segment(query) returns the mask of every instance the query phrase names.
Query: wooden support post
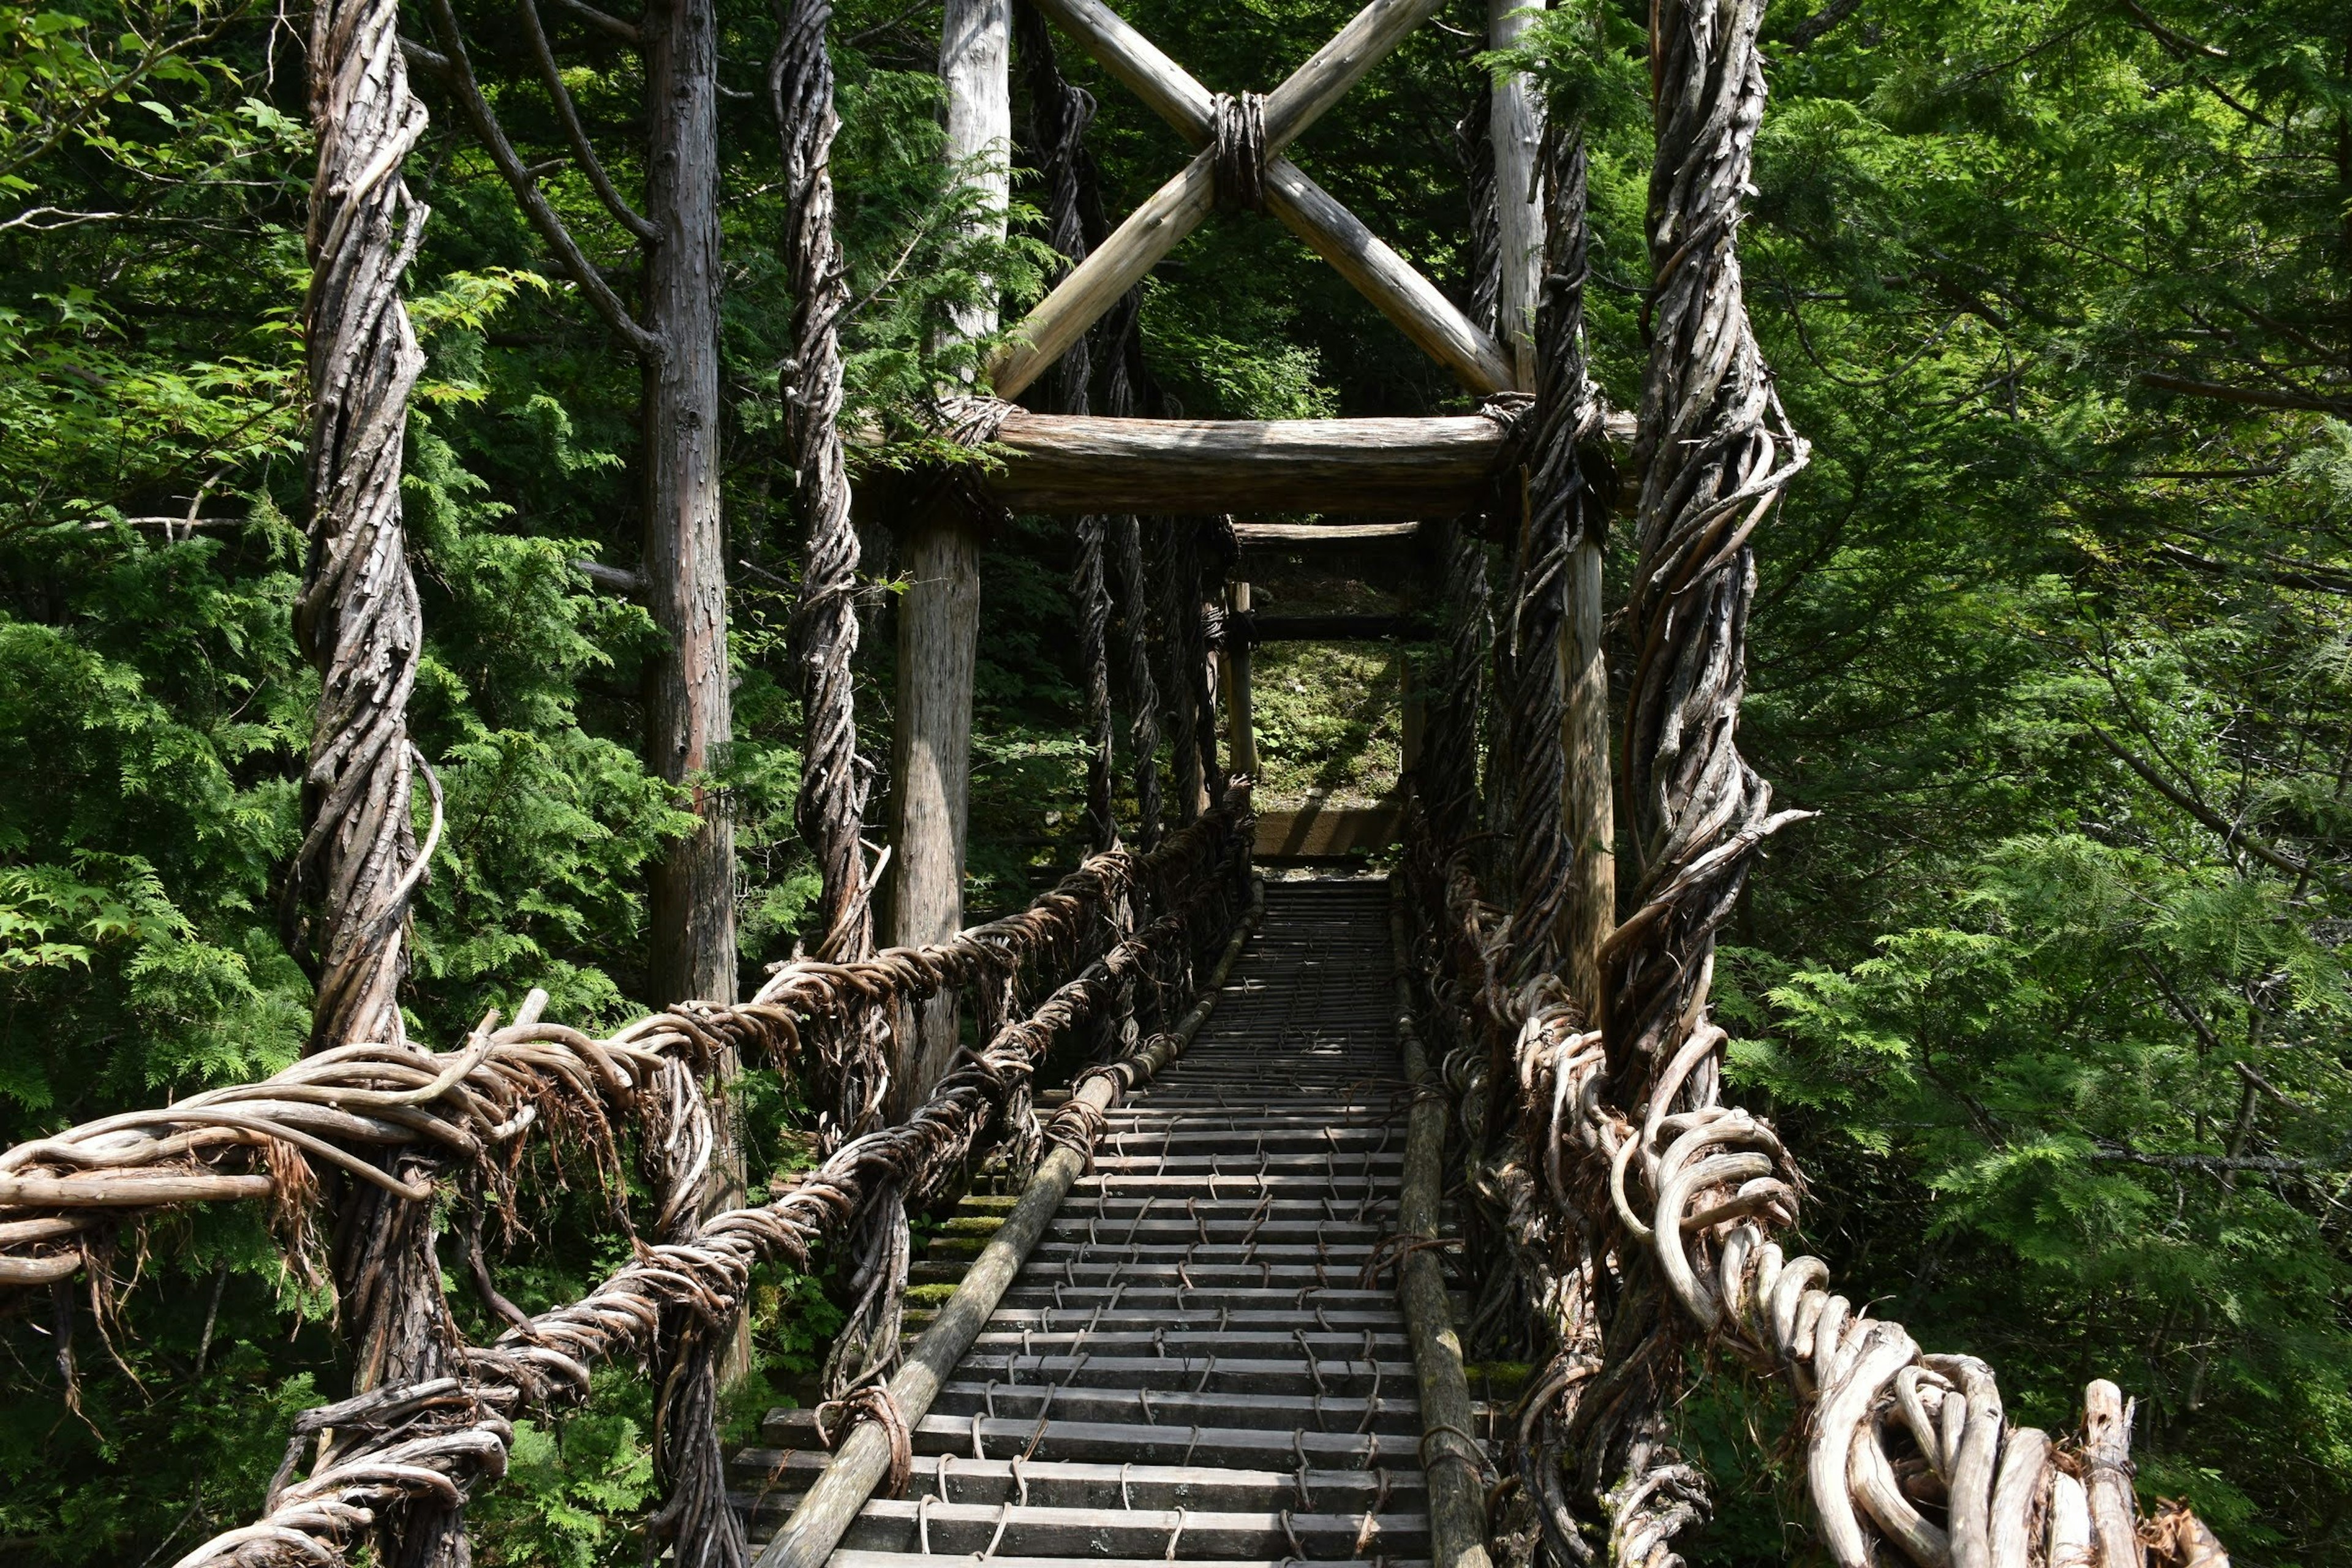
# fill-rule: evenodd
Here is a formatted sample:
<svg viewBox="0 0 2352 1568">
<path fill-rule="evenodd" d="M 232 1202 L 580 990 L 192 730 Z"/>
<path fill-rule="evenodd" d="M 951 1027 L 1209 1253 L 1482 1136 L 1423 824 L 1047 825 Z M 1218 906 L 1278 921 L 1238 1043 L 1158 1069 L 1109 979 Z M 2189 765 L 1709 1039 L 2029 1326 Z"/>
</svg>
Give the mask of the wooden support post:
<svg viewBox="0 0 2352 1568">
<path fill-rule="evenodd" d="M 1001 239 L 1006 233 L 1012 129 L 1010 83 L 1011 0 L 947 0 L 943 9 L 940 71 L 946 96 L 947 137 L 944 155 L 953 164 L 968 166 L 970 180 L 984 196 L 979 226 Z M 993 333 L 1000 315 L 992 288 L 976 303 L 951 311 L 959 335 L 968 341 Z"/>
<path fill-rule="evenodd" d="M 1246 639 L 1230 636 L 1223 662 L 1229 731 L 1228 751 L 1232 773 L 1255 780 L 1259 775 L 1259 763 L 1255 734 L 1252 693 L 1252 650 Z M 1250 583 L 1236 579 L 1228 584 L 1228 618 L 1248 616 L 1252 605 Z"/>
<path fill-rule="evenodd" d="M 1541 134 L 1541 115 L 1537 89 L 1525 73 L 1512 72 L 1495 84 L 1490 101 L 1490 131 L 1497 207 L 1500 272 L 1496 333 L 1515 389 L 1532 392 L 1537 383 L 1534 314 L 1544 254 L 1544 223 L 1534 175 Z M 1517 44 L 1529 27 L 1532 12 L 1544 8 L 1544 0 L 1488 0 L 1490 47 L 1499 50 Z"/>
<path fill-rule="evenodd" d="M 919 522 L 905 543 L 908 584 L 899 603 L 898 695 L 894 740 L 894 879 L 888 942 L 911 947 L 941 942 L 961 927 L 980 597 L 979 542 L 970 519 L 943 510 Z M 940 68 L 947 100 L 947 159 L 970 167 L 985 197 L 981 225 L 1002 238 L 1009 194 L 1011 0 L 948 0 L 943 12 Z M 955 997 L 947 994 L 921 1005 L 919 1024 L 892 1065 L 895 1102 L 903 1110 L 925 1100 L 951 1056 L 957 1037 Z M 953 312 L 957 331 L 970 339 L 993 331 L 999 314 L 992 296 Z"/>
<path fill-rule="evenodd" d="M 1402 795 L 1419 763 L 1425 724 L 1425 711 L 1420 687 L 1414 677 L 1415 640 L 1402 640 L 1398 647 L 1401 741 L 1401 763 L 1397 794 Z M 1414 620 L 1418 597 L 1410 592 L 1404 595 L 1404 617 L 1409 623 Z"/>
<path fill-rule="evenodd" d="M 1603 550 L 1590 535 L 1571 546 L 1566 582 L 1564 626 L 1559 647 L 1560 689 L 1562 693 L 1563 814 L 1570 860 L 1568 929 L 1563 942 L 1572 994 L 1596 1020 L 1602 993 L 1599 955 L 1615 928 L 1614 822 L 1602 582 Z"/>
</svg>

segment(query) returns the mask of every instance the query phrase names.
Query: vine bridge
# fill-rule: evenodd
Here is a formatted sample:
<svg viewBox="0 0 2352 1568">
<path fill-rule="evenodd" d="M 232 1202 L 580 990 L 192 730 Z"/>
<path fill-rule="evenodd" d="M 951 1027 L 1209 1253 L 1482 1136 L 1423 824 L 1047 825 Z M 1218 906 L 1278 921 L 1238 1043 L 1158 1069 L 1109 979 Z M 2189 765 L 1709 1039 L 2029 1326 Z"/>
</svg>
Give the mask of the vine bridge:
<svg viewBox="0 0 2352 1568">
<path fill-rule="evenodd" d="M 396 4 L 324 5 L 313 65 L 324 137 L 312 229 L 316 648 L 326 679 L 308 863 L 331 930 L 314 1049 L 276 1077 L 90 1123 L 0 1152 L 0 1289 L 47 1292 L 68 1384 L 79 1297 L 105 1313 L 121 1238 L 200 1203 L 265 1205 L 293 1268 L 335 1287 L 356 1373 L 350 1396 L 303 1414 L 253 1521 L 188 1550 L 178 1563 L 465 1563 L 465 1505 L 504 1473 L 516 1422 L 583 1401 L 600 1365 L 644 1365 L 659 1393 L 657 1551 L 691 1568 L 891 1568 L 900 1560 L 1665 1565 L 1709 1510 L 1707 1479 L 1675 1444 L 1675 1405 L 1701 1377 L 1773 1379 L 1797 1410 L 1818 1550 L 1845 1568 L 2116 1568 L 2228 1562 L 2210 1530 L 2177 1503 L 2143 1514 L 2130 1479 L 2130 1407 L 2111 1382 L 2090 1383 L 2079 1428 L 2056 1435 L 2011 1423 L 1984 1361 L 1935 1351 L 1837 1292 L 1830 1264 L 1795 1250 L 1804 1183 L 1773 1126 L 1727 1100 L 1723 1031 L 1707 1015 L 1715 939 L 1764 839 L 1790 820 L 1736 749 L 1755 543 L 1807 449 L 1782 416 L 1744 309 L 1737 242 L 1763 91 L 1759 0 L 1656 5 L 1650 364 L 1636 412 L 1609 410 L 1584 365 L 1585 194 L 1581 141 L 1508 73 L 1473 116 L 1472 300 L 1457 306 L 1289 160 L 1286 149 L 1438 5 L 1374 0 L 1272 93 L 1213 93 L 1097 0 L 949 0 L 942 58 L 953 153 L 1003 150 L 1017 40 L 1062 277 L 1008 333 L 977 387 L 939 400 L 938 432 L 983 455 L 892 498 L 904 570 L 885 889 L 850 679 L 860 628 L 835 331 L 846 296 L 831 226 L 829 5 L 789 0 L 772 74 L 795 215 L 787 247 L 801 337 L 789 389 L 806 565 L 795 628 L 807 730 L 800 826 L 824 877 L 819 943 L 736 1002 L 723 803 L 697 791 L 719 889 L 655 900 L 666 936 L 723 927 L 723 962 L 693 996 L 602 1037 L 550 1017 L 537 991 L 439 1053 L 407 1040 L 396 1002 L 405 907 L 441 828 L 413 834 L 404 704 L 416 605 L 398 534 L 398 433 L 417 360 L 399 300 L 400 161 L 423 128 L 404 59 L 463 79 L 453 12 L 437 50 L 399 39 Z M 1159 419 L 1134 375 L 1138 282 L 1221 202 L 1285 223 L 1463 384 L 1471 409 L 1427 418 L 1255 423 Z M 1025 910 L 967 927 L 962 904 L 981 524 L 999 509 L 1072 516 L 1094 854 Z M 1423 644 L 1399 794 L 1365 813 L 1253 812 L 1252 644 L 1367 636 Z M 581 1300 L 529 1315 L 500 1295 L 480 1223 L 557 1153 L 603 1184 L 635 1255 Z M 728 1453 L 719 1414 L 756 1270 L 830 1264 L 851 1307 L 814 1408 L 772 1414 L 761 1447 Z M 1090 235 L 1086 99 L 1055 67 L 1061 43 L 1085 50 L 1198 150 L 1131 217 Z M 793 1074 L 822 1115 L 814 1169 L 747 1173 L 725 1083 L 748 1062 Z M 1254 609 L 1244 570 L 1257 552 L 1301 555 L 1399 598 L 1393 615 L 1286 620 Z M 1388 878 L 1267 879 L 1257 866 L 1394 850 Z M 502 1332 L 472 1343 L 445 1297 L 446 1248 Z M 1118 820 L 1113 688 L 1126 692 L 1135 819 Z M 1604 542 L 1614 515 L 1633 531 L 1624 602 L 1605 602 Z M 1528 13 L 1496 0 L 1488 44 L 1512 44 Z M 918 1260 L 913 1215 L 941 1221 Z"/>
</svg>

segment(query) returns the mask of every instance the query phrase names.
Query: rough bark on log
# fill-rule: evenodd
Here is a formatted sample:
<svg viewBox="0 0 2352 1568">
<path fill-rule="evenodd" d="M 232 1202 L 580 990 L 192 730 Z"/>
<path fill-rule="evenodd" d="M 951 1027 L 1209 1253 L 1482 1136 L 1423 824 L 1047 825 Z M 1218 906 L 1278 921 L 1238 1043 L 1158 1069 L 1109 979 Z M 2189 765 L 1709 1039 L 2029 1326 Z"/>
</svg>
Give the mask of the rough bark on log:
<svg viewBox="0 0 2352 1568">
<path fill-rule="evenodd" d="M 1524 72 L 1508 72 L 1494 83 L 1489 93 L 1490 139 L 1495 201 L 1497 286 L 1495 331 L 1511 375 L 1509 385 L 1525 392 L 1535 392 L 1539 374 L 1536 321 L 1538 295 L 1546 268 L 1545 212 L 1538 187 L 1538 154 L 1542 134 L 1542 108 L 1537 88 Z M 1498 51 L 1520 43 L 1544 0 L 1488 0 L 1488 47 Z"/>
<path fill-rule="evenodd" d="M 1521 644 L 1521 657 L 1550 665 L 1549 671 L 1528 670 L 1555 706 L 1557 730 L 1550 738 L 1530 731 L 1526 743 L 1544 746 L 1559 762 L 1558 787 L 1548 802 L 1558 817 L 1557 837 L 1546 847 L 1558 899 L 1543 931 L 1551 955 L 1568 973 L 1570 989 L 1589 1018 L 1600 1014 L 1599 952 L 1614 918 L 1613 826 L 1606 739 L 1608 683 L 1601 641 L 1601 549 L 1607 524 L 1610 476 L 1588 473 L 1591 463 L 1602 464 L 1601 401 L 1587 368 L 1583 339 L 1583 286 L 1589 270 L 1586 158 L 1580 125 L 1559 125 L 1546 141 L 1543 176 L 1547 207 L 1541 289 L 1537 310 L 1538 390 L 1529 493 L 1535 534 L 1557 544 L 1557 589 L 1547 595 L 1547 609 L 1556 609 L 1546 645 Z"/>
<path fill-rule="evenodd" d="M 719 391 L 717 19 L 710 0 L 657 0 L 644 17 L 648 136 L 646 215 L 662 237 L 646 248 L 646 322 L 664 346 L 643 370 L 646 605 L 667 644 L 667 656 L 649 662 L 646 711 L 647 761 L 663 780 L 688 787 L 699 829 L 667 847 L 653 870 L 649 915 L 654 944 L 650 984 L 658 1001 L 732 1001 L 737 992 L 732 824 L 726 793 L 711 778 L 726 766 L 732 733 L 719 443 L 723 422 Z"/>
</svg>

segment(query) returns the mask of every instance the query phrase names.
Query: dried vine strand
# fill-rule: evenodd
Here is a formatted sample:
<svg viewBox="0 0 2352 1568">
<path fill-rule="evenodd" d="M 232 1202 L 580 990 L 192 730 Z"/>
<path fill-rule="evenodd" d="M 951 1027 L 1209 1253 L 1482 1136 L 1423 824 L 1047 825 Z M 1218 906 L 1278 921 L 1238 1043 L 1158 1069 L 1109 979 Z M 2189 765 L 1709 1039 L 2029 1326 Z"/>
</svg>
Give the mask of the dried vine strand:
<svg viewBox="0 0 2352 1568">
<path fill-rule="evenodd" d="M 1453 846 L 1477 831 L 1479 736 L 1494 632 L 1483 515 L 1474 512 L 1447 521 L 1436 550 L 1444 574 L 1440 613 L 1448 636 L 1434 702 L 1429 704 L 1415 791 L 1436 842 Z M 1492 87 L 1483 87 L 1472 109 L 1455 127 L 1456 148 L 1469 188 L 1467 261 L 1472 318 L 1491 333 L 1500 289 L 1499 216 L 1496 210 L 1489 106 Z"/>
<path fill-rule="evenodd" d="M 322 0 L 312 15 L 310 111 L 320 147 L 307 235 L 311 273 L 304 313 L 310 404 L 307 457 L 309 557 L 294 617 L 297 637 L 322 680 L 302 794 L 306 833 L 286 888 L 289 922 L 317 967 L 311 1049 L 354 1041 L 404 1039 L 396 990 L 406 971 L 404 938 L 409 900 L 425 869 L 412 823 L 413 756 L 404 715 L 422 643 L 421 609 L 405 554 L 399 489 L 409 395 L 424 361 L 400 293 L 400 279 L 421 240 L 426 210 L 410 197 L 400 168 L 426 127 L 426 110 L 410 90 L 392 0 Z"/>
<path fill-rule="evenodd" d="M 665 1501 L 647 1521 L 647 1543 L 666 1542 L 676 1568 L 748 1568 L 751 1554 L 742 1520 L 729 1500 L 721 1432 L 719 1366 L 734 1339 L 742 1307 L 740 1296 L 729 1310 L 713 1314 L 701 1303 L 665 1303 L 655 1343 L 655 1455 Z M 666 1059 L 651 1087 L 644 1147 L 648 1177 L 664 1200 L 656 1232 L 667 1244 L 689 1243 L 699 1226 L 711 1164 L 720 1147 L 720 1108 L 685 1062 Z"/>
<path fill-rule="evenodd" d="M 1626 621 L 1633 654 L 1622 760 L 1640 877 L 1631 915 L 1601 952 L 1607 1105 L 1658 1105 L 1659 1077 L 1688 1041 L 1723 1037 L 1705 1017 L 1716 931 L 1735 900 L 1759 843 L 1790 816 L 1771 815 L 1769 788 L 1738 754 L 1736 737 L 1754 571 L 1750 535 L 1807 455 L 1780 412 L 1747 315 L 1737 242 L 1766 87 L 1757 42 L 1764 0 L 1665 1 L 1654 16 L 1655 145 L 1647 231 L 1654 277 L 1651 344 L 1633 458 L 1643 476 L 1636 519 L 1639 557 Z M 1606 1360 L 1570 1432 L 1584 1452 L 1586 1482 L 1609 1516 L 1612 1551 L 1667 1563 L 1675 1533 L 1706 1513 L 1704 1482 L 1673 1448 L 1666 1427 L 1689 1328 L 1675 1315 L 1660 1270 L 1638 1250 L 1621 1250 L 1627 1278 L 1609 1317 Z M 1712 1104 L 1717 1089 L 1718 1058 L 1705 1052 L 1677 1089 L 1691 1106 Z"/>
<path fill-rule="evenodd" d="M 2167 1542 L 2169 1562 L 2227 1563 L 2211 1531 L 2179 1503 L 2139 1520 L 2128 1483 L 2128 1415 L 2113 1384 L 2090 1384 L 2083 1440 L 2071 1446 L 2006 1421 L 1993 1369 L 1974 1356 L 1925 1353 L 1901 1324 L 1870 1316 L 1831 1288 L 1827 1263 L 1785 1252 L 1771 1233 L 1794 1225 L 1803 1184 L 1770 1125 L 1694 1086 L 1725 1039 L 1710 1026 L 1685 1044 L 1631 1121 L 1607 1103 L 1610 1055 L 1600 1034 L 1581 1029 L 1569 1008 L 1553 1006 L 1529 1015 L 1519 1051 L 1536 1101 L 1552 1106 L 1549 1138 L 1601 1180 L 1622 1258 L 1661 1279 L 1667 1311 L 1758 1371 L 1779 1374 L 1810 1411 L 1805 1465 L 1823 1543 L 1841 1568 L 1865 1568 L 1879 1539 L 1921 1568 L 2030 1568 L 2034 1563 L 2137 1563 L 2144 1542 Z M 1675 1511 L 1699 1495 L 1695 1475 L 1671 1460 L 1626 1475 L 1610 1497 L 1613 1543 L 1628 1562 L 1669 1562 Z"/>
<path fill-rule="evenodd" d="M 787 176 L 787 214 L 784 238 L 787 281 L 794 300 L 794 355 L 780 380 L 805 551 L 793 621 L 793 653 L 800 673 L 806 733 L 803 779 L 793 811 L 797 831 L 816 856 L 822 879 L 819 955 L 835 960 L 862 959 L 872 951 L 871 879 L 862 836 L 871 768 L 858 753 L 852 667 L 860 635 L 854 592 L 861 549 L 852 521 L 844 447 L 839 426 L 844 374 L 837 330 L 850 301 L 845 267 L 834 231 L 830 153 L 838 124 L 826 37 L 832 0 L 777 0 L 780 39 L 769 64 L 769 91 Z"/>
<path fill-rule="evenodd" d="M 308 559 L 294 618 L 297 637 L 322 680 L 302 793 L 306 829 L 286 889 L 297 945 L 316 965 L 310 1052 L 362 1041 L 406 1044 L 399 1003 L 409 901 L 430 860 L 415 840 L 412 761 L 405 710 L 423 642 L 422 610 L 405 553 L 400 492 L 408 399 L 424 361 L 401 296 L 400 280 L 421 239 L 426 212 L 408 195 L 401 166 L 426 127 L 426 111 L 409 89 L 395 5 L 384 0 L 323 0 L 312 15 L 310 111 L 320 147 L 307 234 L 311 273 L 304 310 L 311 406 L 308 447 Z M 430 1204 L 408 1194 L 429 1188 L 436 1162 L 419 1150 L 386 1161 L 388 1181 L 352 1179 L 332 1260 L 354 1352 L 354 1392 L 434 1377 L 446 1371 L 457 1337 L 442 1294 Z M 400 1568 L 444 1568 L 467 1560 L 461 1511 L 446 1500 L 424 1498 L 378 1520 L 380 1553 Z"/>
<path fill-rule="evenodd" d="M 1060 75 L 1051 32 L 1037 9 L 1024 1 L 1013 8 L 1015 37 L 1031 100 L 1030 141 L 1044 176 L 1048 243 L 1064 263 L 1055 268 L 1055 281 L 1086 258 L 1091 247 L 1087 208 L 1094 167 L 1083 138 L 1096 110 L 1092 98 Z M 1104 518 L 1091 514 L 1077 518 L 1069 590 L 1077 618 L 1079 662 L 1087 702 L 1088 839 L 1097 849 L 1111 848 L 1120 842 L 1115 810 L 1114 738 L 1108 661 L 1108 628 L 1111 608 L 1105 558 L 1107 530 Z M 1075 341 L 1055 367 L 1051 395 L 1055 411 L 1071 416 L 1089 412 L 1093 334 Z"/>
</svg>

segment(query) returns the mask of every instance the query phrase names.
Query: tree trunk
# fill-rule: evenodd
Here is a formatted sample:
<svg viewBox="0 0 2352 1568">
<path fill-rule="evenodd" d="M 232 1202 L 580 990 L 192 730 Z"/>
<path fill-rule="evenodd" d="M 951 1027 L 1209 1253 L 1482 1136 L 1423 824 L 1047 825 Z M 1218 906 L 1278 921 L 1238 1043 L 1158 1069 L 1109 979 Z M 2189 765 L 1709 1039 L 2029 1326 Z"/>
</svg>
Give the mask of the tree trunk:
<svg viewBox="0 0 2352 1568">
<path fill-rule="evenodd" d="M 643 396 L 646 602 L 667 646 L 647 672 L 647 759 L 662 779 L 688 786 L 700 829 L 665 851 L 652 879 L 653 1001 L 734 1001 L 737 972 L 732 830 L 727 797 L 709 777 L 727 764 L 731 726 L 719 452 L 719 265 L 716 21 L 710 0 L 657 0 L 644 16 L 649 124 L 646 216 L 660 232 L 646 256 L 646 324 L 663 342 L 663 353 L 646 363 Z"/>
</svg>

